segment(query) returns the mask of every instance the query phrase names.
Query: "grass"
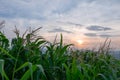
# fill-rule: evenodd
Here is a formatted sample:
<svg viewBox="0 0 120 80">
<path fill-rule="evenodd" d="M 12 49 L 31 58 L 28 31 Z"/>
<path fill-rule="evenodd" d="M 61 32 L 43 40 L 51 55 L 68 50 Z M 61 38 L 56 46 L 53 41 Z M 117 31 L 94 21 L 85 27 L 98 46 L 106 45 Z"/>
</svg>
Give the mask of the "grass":
<svg viewBox="0 0 120 80">
<path fill-rule="evenodd" d="M 37 29 L 32 31 L 28 33 L 26 32 L 21 36 L 19 35 L 19 31 L 16 29 L 14 32 L 16 33 L 16 37 L 12 39 L 11 43 L 1 31 L 0 34 L 0 80 L 120 80 L 120 60 L 116 59 L 112 56 L 108 54 L 109 52 L 109 43 L 107 44 L 106 45 L 107 41 L 105 41 L 104 45 L 97 51 L 83 50 L 85 51 L 75 50 L 71 50 L 70 47 L 72 44 L 65 45 L 63 42 L 63 37 L 61 34 L 61 40 L 56 42 L 56 38 L 55 41 L 52 43 L 47 41 L 43 38 L 36 35 L 35 34 L 40 28 Z M 44 54 L 43 52 L 44 50 Z"/>
</svg>

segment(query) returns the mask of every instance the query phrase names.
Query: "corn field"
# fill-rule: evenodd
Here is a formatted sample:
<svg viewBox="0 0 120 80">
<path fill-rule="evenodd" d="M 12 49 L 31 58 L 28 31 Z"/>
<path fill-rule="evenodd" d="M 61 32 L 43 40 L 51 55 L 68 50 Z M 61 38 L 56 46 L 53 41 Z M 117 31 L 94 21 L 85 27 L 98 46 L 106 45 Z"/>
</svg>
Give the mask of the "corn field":
<svg viewBox="0 0 120 80">
<path fill-rule="evenodd" d="M 109 52 L 105 49 L 104 51 L 102 47 L 99 51 L 95 51 L 85 50 L 84 51 L 78 50 L 73 50 L 69 47 L 73 45 L 71 44 L 64 44 L 63 42 L 63 38 L 62 34 L 61 37 L 59 41 L 50 42 L 45 40 L 43 37 L 34 34 L 41 28 L 39 28 L 27 33 L 26 31 L 21 37 L 18 30 L 17 29 L 14 31 L 16 35 L 17 36 L 10 41 L 1 31 L 0 34 L 0 80 L 120 80 L 120 60 L 116 59 L 112 56 L 108 54 Z"/>
</svg>

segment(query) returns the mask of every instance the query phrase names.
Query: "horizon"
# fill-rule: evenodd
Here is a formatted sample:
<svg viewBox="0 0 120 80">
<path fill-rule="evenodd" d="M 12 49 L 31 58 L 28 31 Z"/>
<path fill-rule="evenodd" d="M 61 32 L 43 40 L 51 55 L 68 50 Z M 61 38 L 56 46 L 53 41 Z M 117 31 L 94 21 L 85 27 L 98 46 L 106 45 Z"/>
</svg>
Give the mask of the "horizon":
<svg viewBox="0 0 120 80">
<path fill-rule="evenodd" d="M 120 7 L 120 0 L 71 0 L 67 1 L 63 0 L 55 0 L 57 1 L 51 0 L 52 1 L 44 0 L 19 0 L 21 1 L 14 0 L 8 1 L 10 0 L 1 0 L 0 3 L 1 3 L 0 8 L 0 22 L 5 20 L 5 27 L 2 29 L 9 39 L 13 38 L 15 35 L 13 32 L 15 26 L 19 29 L 21 34 L 27 29 L 29 29 L 30 26 L 32 30 L 39 27 L 43 27 L 42 28 L 38 34 L 42 36 L 47 40 L 53 41 L 56 35 L 58 35 L 59 36 L 62 32 L 65 43 L 71 43 L 75 44 L 75 47 L 84 49 L 91 48 L 95 48 L 97 47 L 107 39 L 111 40 L 111 48 L 120 50 Z"/>
</svg>

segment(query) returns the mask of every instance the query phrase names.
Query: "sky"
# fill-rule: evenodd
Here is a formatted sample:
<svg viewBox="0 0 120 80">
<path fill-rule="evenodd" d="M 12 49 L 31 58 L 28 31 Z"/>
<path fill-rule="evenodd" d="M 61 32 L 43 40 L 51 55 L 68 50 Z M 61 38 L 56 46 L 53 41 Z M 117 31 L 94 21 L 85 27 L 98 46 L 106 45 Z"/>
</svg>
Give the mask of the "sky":
<svg viewBox="0 0 120 80">
<path fill-rule="evenodd" d="M 54 40 L 55 36 L 57 35 L 59 39 L 59 35 L 62 33 L 64 38 L 64 42 L 67 43 L 72 43 L 78 48 L 96 48 L 96 47 L 101 45 L 107 38 L 112 41 L 111 42 L 111 47 L 113 48 L 120 49 L 120 0 L 0 0 L 0 22 L 5 21 L 5 27 L 2 29 L 9 39 L 10 39 L 16 35 L 13 32 L 15 26 L 20 30 L 21 34 L 27 29 L 31 28 L 34 29 L 40 27 L 42 27 L 41 31 L 40 29 L 38 36 L 39 35 L 43 36 L 46 40 L 50 40 L 50 41 Z"/>
</svg>

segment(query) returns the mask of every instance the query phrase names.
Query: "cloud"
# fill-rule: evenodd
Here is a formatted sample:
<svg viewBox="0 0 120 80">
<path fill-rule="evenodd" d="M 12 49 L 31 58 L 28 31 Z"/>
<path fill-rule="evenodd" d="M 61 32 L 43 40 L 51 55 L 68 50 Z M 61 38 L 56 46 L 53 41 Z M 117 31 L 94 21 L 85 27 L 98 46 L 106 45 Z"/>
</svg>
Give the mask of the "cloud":
<svg viewBox="0 0 120 80">
<path fill-rule="evenodd" d="M 120 35 L 116 35 L 106 34 L 102 34 L 98 36 L 104 38 L 111 37 L 119 37 Z"/>
<path fill-rule="evenodd" d="M 42 20 L 51 19 L 58 19 L 70 21 L 72 20 L 76 20 L 77 24 L 80 20 L 80 22 L 87 22 L 85 23 L 92 22 L 107 21 L 120 20 L 120 11 L 119 7 L 120 7 L 119 3 L 120 1 L 118 0 L 110 0 L 112 1 L 104 0 L 50 0 L 52 1 L 46 0 L 13 0 L 0 0 L 1 5 L 0 6 L 0 17 L 7 18 L 16 18 L 21 17 L 19 18 L 36 19 Z M 115 12 L 115 14 L 111 13 L 114 12 Z M 62 14 L 62 18 L 61 16 Z M 92 15 L 93 14 L 95 15 Z"/>
<path fill-rule="evenodd" d="M 78 23 L 72 22 L 68 22 L 70 21 L 64 23 L 66 23 L 66 24 L 78 26 L 80 27 L 84 25 Z"/>
<path fill-rule="evenodd" d="M 51 0 L 52 1 L 44 0 L 20 0 L 16 1 L 18 0 L 10 0 L 12 1 L 6 0 L 0 0 L 1 5 L 0 6 L 0 17 L 7 18 L 21 18 L 34 19 L 45 20 L 51 18 L 55 18 L 59 17 L 61 13 L 65 13 L 73 9 L 79 2 L 79 0 L 73 0 L 75 1 L 71 0 L 67 1 L 61 0 L 55 0 L 57 1 Z"/>
<path fill-rule="evenodd" d="M 87 27 L 86 29 L 93 31 L 105 31 L 112 30 L 112 28 L 100 26 L 94 25 Z"/>
<path fill-rule="evenodd" d="M 97 34 L 95 33 L 86 33 L 83 35 L 90 37 L 97 37 Z"/>
<path fill-rule="evenodd" d="M 114 37 L 119 37 L 120 35 L 107 34 L 103 34 L 91 33 L 86 33 L 83 35 L 90 37 L 99 37 L 103 38 Z"/>
<path fill-rule="evenodd" d="M 53 10 L 53 13 L 66 13 L 70 11 L 76 7 L 79 3 L 81 1 L 77 0 L 71 0 L 67 1 L 63 0 L 57 0 L 60 2 L 56 5 L 58 5 L 57 8 L 58 9 Z M 55 0 L 53 0 L 53 1 L 54 1 Z"/>
<path fill-rule="evenodd" d="M 99 35 L 99 37 L 107 38 L 108 37 L 115 37 L 115 36 L 107 34 L 101 34 L 103 35 Z"/>
<path fill-rule="evenodd" d="M 57 20 L 55 19 L 65 22 L 63 21 L 73 22 L 73 21 L 77 23 L 81 22 L 82 24 L 94 22 L 98 22 L 102 21 L 103 22 L 107 21 L 112 22 L 110 21 L 120 20 L 120 11 L 119 7 L 120 7 L 119 3 L 120 1 L 118 0 L 110 0 L 112 1 L 104 0 L 55 0 L 57 1 L 53 0 L 49 1 L 49 0 L 15 0 L 0 0 L 1 5 L 0 6 L 0 17 L 5 18 L 25 18 L 30 19 L 47 20 Z M 117 13 L 115 14 L 111 13 L 113 12 Z M 93 14 L 95 15 L 92 15 Z"/>
<path fill-rule="evenodd" d="M 56 28 L 54 29 L 49 31 L 47 31 L 51 33 L 58 32 L 70 33 L 74 33 L 73 32 L 66 30 L 60 28 Z"/>
<path fill-rule="evenodd" d="M 82 27 L 83 25 L 79 23 L 71 22 L 69 21 L 65 22 L 59 21 L 55 21 L 62 24 L 65 24 L 78 27 Z"/>
<path fill-rule="evenodd" d="M 120 21 L 120 10 L 119 6 L 120 7 L 119 3 L 120 1 L 116 0 L 109 0 L 111 1 L 105 0 L 83 0 L 85 1 L 81 0 L 80 0 L 79 5 L 74 8 L 73 10 L 66 14 L 63 14 L 63 17 L 61 17 L 61 20 L 66 21 L 73 21 L 79 23 L 77 22 L 81 22 L 83 24 L 90 24 L 95 23 L 99 24 L 103 23 L 106 24 L 110 24 L 112 22 L 117 23 L 117 21 Z M 116 12 L 115 13 L 115 14 L 112 13 Z"/>
<path fill-rule="evenodd" d="M 80 30 L 79 30 L 81 26 L 83 29 L 84 25 L 85 25 L 96 24 L 108 25 L 108 27 L 101 26 L 95 25 L 87 27 L 88 30 L 91 31 L 97 31 L 101 32 L 106 31 L 113 31 L 113 35 L 119 34 L 119 32 L 117 33 L 116 34 L 115 29 L 119 31 L 120 31 L 119 25 L 120 25 L 120 5 L 120 0 L 80 0 L 50 0 L 52 1 L 46 0 L 6 0 L 0 0 L 0 19 L 7 20 L 8 20 L 11 25 L 12 23 L 12 26 L 17 25 L 15 24 L 19 25 L 22 31 L 25 28 L 27 28 L 25 26 L 31 26 L 33 28 L 38 25 L 45 25 L 45 27 L 44 28 L 49 30 L 52 29 L 51 32 L 64 32 L 71 33 L 71 31 L 68 31 L 69 29 L 74 31 L 77 34 L 75 35 L 79 35 Z M 50 27 L 46 27 L 46 25 L 57 25 L 62 26 L 62 28 Z M 89 36 L 94 36 L 98 35 L 94 33 L 90 34 L 85 33 L 87 34 L 84 35 Z M 59 21 L 64 23 L 65 24 L 59 23 L 61 24 L 54 23 L 57 21 Z M 43 31 L 44 34 L 47 31 Z M 114 27 L 114 30 L 111 29 L 113 29 L 112 26 Z M 84 30 L 80 32 L 83 32 L 84 34 Z M 24 26 L 25 27 L 22 27 L 20 26 Z M 85 24 L 83 25 L 81 24 Z M 10 27 L 9 29 L 11 29 Z"/>
</svg>

